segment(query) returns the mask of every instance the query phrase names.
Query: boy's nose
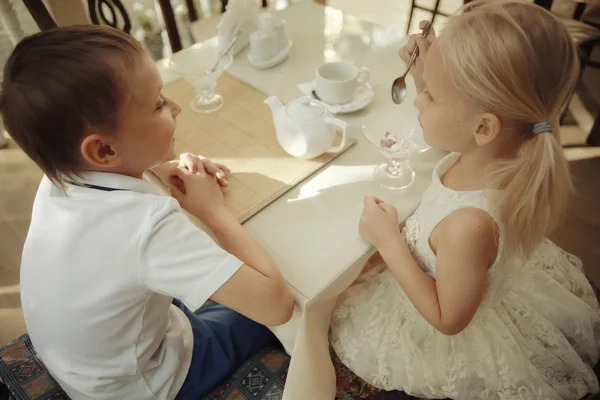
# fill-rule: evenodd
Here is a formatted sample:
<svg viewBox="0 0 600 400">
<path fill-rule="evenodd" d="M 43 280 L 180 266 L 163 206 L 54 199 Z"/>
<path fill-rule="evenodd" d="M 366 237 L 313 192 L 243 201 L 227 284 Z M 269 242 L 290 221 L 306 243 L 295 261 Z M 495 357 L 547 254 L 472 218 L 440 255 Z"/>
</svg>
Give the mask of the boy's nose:
<svg viewBox="0 0 600 400">
<path fill-rule="evenodd" d="M 182 109 L 179 103 L 172 101 L 171 104 L 171 109 L 172 117 L 174 118 L 178 116 L 181 113 Z"/>
</svg>

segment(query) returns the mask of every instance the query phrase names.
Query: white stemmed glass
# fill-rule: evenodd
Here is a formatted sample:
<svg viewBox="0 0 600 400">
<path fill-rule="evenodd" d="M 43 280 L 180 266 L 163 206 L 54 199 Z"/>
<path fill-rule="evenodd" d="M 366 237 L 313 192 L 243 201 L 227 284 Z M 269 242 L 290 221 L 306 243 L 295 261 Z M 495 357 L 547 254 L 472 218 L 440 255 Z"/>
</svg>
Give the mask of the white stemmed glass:
<svg viewBox="0 0 600 400">
<path fill-rule="evenodd" d="M 229 51 L 218 63 L 214 71 L 210 71 L 220 55 L 218 45 L 215 41 L 206 41 L 195 45 L 172 55 L 169 65 L 172 70 L 185 78 L 194 88 L 197 94 L 192 100 L 190 105 L 193 110 L 199 113 L 211 113 L 217 111 L 224 105 L 224 101 L 223 97 L 215 92 L 216 83 L 218 79 L 227 68 L 231 65 L 234 56 Z"/>
<path fill-rule="evenodd" d="M 381 186 L 390 189 L 405 189 L 414 183 L 416 174 L 410 164 L 410 159 L 420 153 L 429 150 L 430 146 L 425 143 L 421 127 L 416 117 L 417 112 L 413 107 L 403 110 L 396 108 L 382 111 L 370 118 L 370 122 L 366 123 L 361 126 L 363 134 L 370 143 L 379 150 L 387 161 L 375 167 L 374 176 Z"/>
</svg>

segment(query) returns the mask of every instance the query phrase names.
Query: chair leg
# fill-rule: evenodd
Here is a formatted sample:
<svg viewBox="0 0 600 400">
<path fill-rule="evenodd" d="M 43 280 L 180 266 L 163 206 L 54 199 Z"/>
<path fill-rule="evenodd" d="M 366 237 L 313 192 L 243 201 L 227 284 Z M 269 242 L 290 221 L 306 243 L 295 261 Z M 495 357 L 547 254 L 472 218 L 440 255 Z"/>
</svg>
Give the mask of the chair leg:
<svg viewBox="0 0 600 400">
<path fill-rule="evenodd" d="M 194 22 L 198 20 L 198 15 L 196 9 L 194 0 L 185 0 L 188 12 L 188 15 L 190 22 Z"/>
<path fill-rule="evenodd" d="M 553 0 L 534 0 L 534 4 L 535 4 L 544 8 L 548 10 L 550 10 L 552 6 Z"/>
<path fill-rule="evenodd" d="M 32 16 L 41 31 L 50 29 L 58 27 L 56 23 L 46 8 L 42 0 L 24 0 L 24 4 Z"/>
<path fill-rule="evenodd" d="M 268 6 L 268 1 L 266 0 L 262 0 L 262 6 L 263 8 L 267 8 Z"/>
<path fill-rule="evenodd" d="M 583 15 L 587 6 L 588 5 L 584 2 L 579 2 L 576 4 L 576 8 L 573 15 L 573 19 L 577 20 L 581 20 L 581 18 Z"/>
<path fill-rule="evenodd" d="M 414 10 L 416 6 L 416 0 L 412 0 L 411 8 L 409 14 L 407 28 L 407 36 L 410 32 L 410 31 Z"/>
<path fill-rule="evenodd" d="M 162 13 L 169 40 L 171 47 L 172 52 L 175 53 L 183 49 L 182 48 L 181 42 L 178 31 L 176 22 L 170 0 L 158 0 L 159 5 Z"/>
<path fill-rule="evenodd" d="M 589 135 L 586 142 L 588 146 L 600 146 L 600 111 L 596 116 L 595 122 Z"/>
<path fill-rule="evenodd" d="M 436 17 L 438 14 L 438 9 L 440 4 L 440 0 L 436 0 L 436 1 L 433 12 L 432 12 L 433 14 L 430 23 L 433 25 L 434 22 Z"/>
<path fill-rule="evenodd" d="M 9 398 L 10 393 L 6 385 L 0 380 L 0 400 L 8 400 Z"/>
</svg>

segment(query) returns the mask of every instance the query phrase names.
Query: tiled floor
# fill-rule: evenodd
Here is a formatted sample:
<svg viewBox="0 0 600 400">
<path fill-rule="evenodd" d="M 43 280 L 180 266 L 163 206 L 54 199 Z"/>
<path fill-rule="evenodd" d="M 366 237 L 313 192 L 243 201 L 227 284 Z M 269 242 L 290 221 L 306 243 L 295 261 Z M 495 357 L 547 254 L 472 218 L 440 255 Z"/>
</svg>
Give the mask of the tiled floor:
<svg viewBox="0 0 600 400">
<path fill-rule="evenodd" d="M 11 142 L 9 148 L 0 150 L 0 345 L 17 336 L 25 330 L 20 310 L 19 289 L 19 267 L 21 250 L 28 228 L 31 208 L 37 185 L 42 175 L 38 168 Z M 577 190 L 572 202 L 568 216 L 565 221 L 552 237 L 560 245 L 583 259 L 586 270 L 593 279 L 600 283 L 600 248 L 598 244 L 600 235 L 600 148 L 574 148 L 567 150 L 567 155 L 570 160 Z M 329 0 L 329 4 L 345 11 L 385 26 L 393 27 L 401 31 L 405 31 L 410 4 L 409 0 L 380 0 L 368 2 L 361 0 Z M 592 115 L 599 110 L 589 103 L 600 104 L 600 99 L 593 96 L 600 96 L 600 71 L 588 70 L 584 78 L 583 91 L 572 107 L 572 113 L 578 124 L 573 124 L 563 127 L 564 139 L 566 143 L 580 143 L 585 140 L 585 134 L 591 126 Z M 442 0 L 442 8 L 449 13 L 458 8 L 457 0 Z M 584 110 L 583 103 L 592 108 L 592 114 Z M 428 16 L 415 14 L 415 21 Z M 285 3 L 287 0 L 278 0 L 278 3 Z M 426 0 L 418 3 L 426 5 Z M 439 19 L 439 24 L 443 23 L 443 19 Z"/>
</svg>

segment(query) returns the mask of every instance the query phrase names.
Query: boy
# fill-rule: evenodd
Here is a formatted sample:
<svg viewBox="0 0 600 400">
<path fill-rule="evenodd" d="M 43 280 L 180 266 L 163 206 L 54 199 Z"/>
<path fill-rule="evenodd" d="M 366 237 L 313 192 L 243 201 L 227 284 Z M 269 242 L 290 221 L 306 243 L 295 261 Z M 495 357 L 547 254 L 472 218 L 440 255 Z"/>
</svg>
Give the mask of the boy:
<svg viewBox="0 0 600 400">
<path fill-rule="evenodd" d="M 250 355 L 275 338 L 263 325 L 285 324 L 293 310 L 293 299 L 281 275 L 268 253 L 249 235 L 225 208 L 219 182 L 225 186 L 224 170 L 207 161 L 187 155 L 181 162 L 164 163 L 171 153 L 176 119 L 182 108 L 161 95 L 162 82 L 154 64 L 135 40 L 119 30 L 100 26 L 81 26 L 55 29 L 30 36 L 17 45 L 5 67 L 0 106 L 6 128 L 17 143 L 45 173 L 34 202 L 31 224 L 24 249 L 21 270 L 21 298 L 27 329 L 38 354 L 68 395 L 74 399 L 200 399 Z M 170 186 L 175 201 L 141 178 L 144 171 L 151 168 Z M 180 212 L 180 206 L 203 221 L 221 243 L 222 249 Z M 210 298 L 218 303 L 200 308 Z"/>
</svg>

